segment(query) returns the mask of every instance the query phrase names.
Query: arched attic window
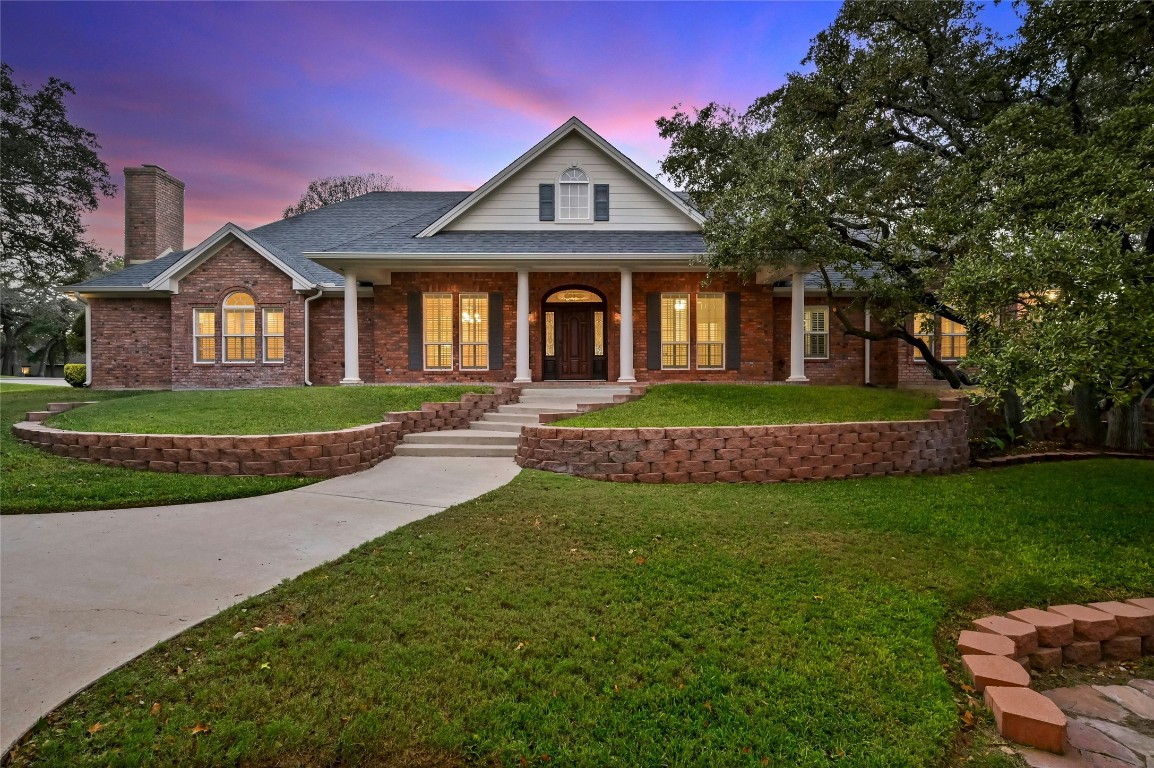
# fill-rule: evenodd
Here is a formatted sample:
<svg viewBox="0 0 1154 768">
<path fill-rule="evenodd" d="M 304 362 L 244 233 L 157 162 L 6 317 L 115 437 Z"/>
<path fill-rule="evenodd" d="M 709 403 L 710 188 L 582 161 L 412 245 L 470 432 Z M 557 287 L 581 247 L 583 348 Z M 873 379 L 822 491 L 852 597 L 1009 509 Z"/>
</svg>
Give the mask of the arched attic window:
<svg viewBox="0 0 1154 768">
<path fill-rule="evenodd" d="M 559 221 L 586 221 L 590 219 L 590 181 L 588 175 L 578 167 L 574 166 L 567 169 L 561 174 L 559 180 L 558 217 Z"/>
<path fill-rule="evenodd" d="M 223 320 L 224 362 L 256 362 L 256 354 L 257 348 L 255 316 L 255 301 L 249 294 L 242 292 L 235 292 L 228 295 L 223 302 Z"/>
</svg>

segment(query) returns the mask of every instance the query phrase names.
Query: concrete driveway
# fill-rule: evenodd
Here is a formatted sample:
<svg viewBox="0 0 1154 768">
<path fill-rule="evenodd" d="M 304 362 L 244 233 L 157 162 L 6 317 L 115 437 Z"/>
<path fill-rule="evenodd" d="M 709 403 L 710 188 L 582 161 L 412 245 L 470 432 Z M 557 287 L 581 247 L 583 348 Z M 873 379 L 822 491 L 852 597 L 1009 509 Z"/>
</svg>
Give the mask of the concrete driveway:
<svg viewBox="0 0 1154 768">
<path fill-rule="evenodd" d="M 94 680 L 175 634 L 254 594 L 258 594 L 396 528 L 504 485 L 520 471 L 509 458 L 432 458 L 394 457 L 367 471 L 268 496 L 220 502 L 107 511 L 6 516 L 0 518 L 0 742 L 4 751 L 43 715 Z"/>
</svg>

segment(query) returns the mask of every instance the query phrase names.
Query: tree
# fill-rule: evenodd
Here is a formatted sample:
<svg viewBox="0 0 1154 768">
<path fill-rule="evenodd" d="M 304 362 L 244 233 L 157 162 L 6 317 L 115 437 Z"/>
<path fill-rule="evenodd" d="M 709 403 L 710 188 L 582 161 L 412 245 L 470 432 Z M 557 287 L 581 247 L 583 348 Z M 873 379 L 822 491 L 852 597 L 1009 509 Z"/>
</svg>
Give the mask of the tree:
<svg viewBox="0 0 1154 768">
<path fill-rule="evenodd" d="M 107 168 L 97 155 L 99 147 L 94 134 L 69 122 L 64 99 L 75 90 L 66 82 L 52 78 L 36 92 L 13 80 L 11 66 L 0 64 L 0 222 L 0 323 L 3 327 L 3 356 L 0 371 L 14 374 L 15 356 L 25 334 L 38 328 L 42 333 L 54 327 L 67 305 L 53 287 L 85 279 L 100 263 L 104 254 L 92 243 L 84 239 L 83 213 L 97 209 L 100 196 L 112 196 L 117 189 L 110 181 Z"/>
<path fill-rule="evenodd" d="M 815 67 L 809 74 L 789 74 L 786 85 L 758 100 L 743 114 L 717 104 L 657 121 L 661 133 L 673 143 L 661 168 L 711 215 L 704 229 L 711 269 L 736 268 L 749 276 L 760 266 L 784 268 L 799 264 L 815 267 L 824 276 L 827 293 L 835 292 L 835 272 L 848 279 L 887 329 L 872 333 L 854 325 L 848 313 L 835 307 L 834 314 L 849 334 L 877 340 L 894 337 L 918 348 L 934 374 L 958 388 L 969 379 L 937 358 L 908 322 L 915 312 L 932 312 L 974 329 L 974 322 L 944 302 L 938 290 L 953 261 L 955 233 L 930 214 L 943 204 L 942 189 L 975 146 L 983 127 L 1010 98 L 1009 72 L 995 36 L 977 21 L 974 6 L 959 0 L 941 0 L 933 3 L 886 2 L 845 4 L 831 27 L 817 35 L 804 62 Z"/>
<path fill-rule="evenodd" d="M 283 210 L 283 218 L 288 218 L 335 203 L 372 192 L 402 191 L 401 187 L 395 183 L 393 176 L 375 173 L 356 175 L 333 176 L 312 180 L 296 204 Z"/>
</svg>

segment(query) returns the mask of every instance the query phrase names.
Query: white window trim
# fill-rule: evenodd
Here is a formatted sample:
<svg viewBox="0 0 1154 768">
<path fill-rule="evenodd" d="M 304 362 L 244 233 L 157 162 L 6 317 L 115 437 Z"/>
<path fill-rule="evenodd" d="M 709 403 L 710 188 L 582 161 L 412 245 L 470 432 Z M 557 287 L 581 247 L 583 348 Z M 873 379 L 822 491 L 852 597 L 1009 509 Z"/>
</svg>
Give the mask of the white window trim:
<svg viewBox="0 0 1154 768">
<path fill-rule="evenodd" d="M 428 348 L 431 344 L 439 346 L 443 346 L 446 342 L 428 342 L 426 334 L 427 330 L 427 315 L 425 299 L 431 296 L 449 297 L 450 305 L 450 333 L 452 337 L 455 326 L 454 320 L 457 303 L 454 299 L 454 293 L 441 291 L 422 292 L 422 358 L 423 370 L 427 372 L 450 373 L 456 370 L 456 359 L 451 359 L 449 367 L 428 367 Z M 452 356 L 453 342 L 451 338 L 448 344 Z"/>
<path fill-rule="evenodd" d="M 464 330 L 462 325 L 458 338 L 459 357 L 460 363 L 460 371 L 486 371 L 491 370 L 489 344 L 488 340 L 489 322 L 487 301 L 489 297 L 487 293 L 479 292 L 460 292 L 458 296 L 458 305 L 463 309 L 466 297 L 477 298 L 485 305 L 486 321 L 486 335 L 484 341 L 470 342 L 464 342 Z M 475 347 L 482 346 L 486 347 L 486 363 L 484 367 L 464 365 L 465 357 L 464 351 L 466 346 L 471 346 Z M 454 315 L 454 320 L 458 316 Z"/>
<path fill-rule="evenodd" d="M 808 314 L 809 312 L 817 310 L 823 310 L 825 314 L 825 331 L 820 333 L 805 331 L 803 326 L 803 352 L 804 360 L 809 361 L 828 361 L 830 358 L 830 352 L 831 348 L 829 327 L 830 321 L 830 308 L 826 305 L 805 305 L 803 311 Z M 826 337 L 825 349 L 827 353 L 823 356 L 811 356 L 806 352 L 808 348 L 807 338 L 811 336 L 818 336 L 822 335 Z"/>
<path fill-rule="evenodd" d="M 593 222 L 595 203 L 593 198 L 594 184 L 592 175 L 581 166 L 569 166 L 558 175 L 555 181 L 555 207 L 554 223 L 561 224 L 584 224 Z M 583 218 L 561 218 L 561 188 L 566 185 L 575 186 L 579 184 L 585 184 L 587 193 L 587 216 Z M 586 182 L 564 182 L 560 179 L 566 172 L 575 168 L 581 171 L 586 177 Z"/>
<path fill-rule="evenodd" d="M 217 363 L 217 353 L 216 312 L 215 308 L 209 307 L 194 307 L 192 315 L 193 333 L 193 363 L 196 365 L 213 365 Z M 199 346 L 198 341 L 203 338 L 213 338 L 214 355 L 212 360 L 203 360 L 199 359 Z M 207 312 L 213 317 L 213 330 L 212 334 L 200 334 L 198 319 L 200 315 Z"/>
<path fill-rule="evenodd" d="M 693 362 L 695 370 L 712 371 L 726 371 L 726 338 L 728 333 L 726 311 L 726 294 L 722 292 L 702 292 L 694 295 L 693 300 L 694 304 L 693 341 Z M 721 322 L 721 342 L 702 342 L 697 338 L 698 318 L 700 314 L 699 302 L 702 297 L 711 298 L 720 298 L 722 307 Z M 698 346 L 702 343 L 721 346 L 721 363 L 716 366 L 701 366 L 698 359 Z"/>
<path fill-rule="evenodd" d="M 261 307 L 261 337 L 262 341 L 261 348 L 261 358 L 263 363 L 269 365 L 284 365 L 287 357 L 287 345 L 285 341 L 285 321 L 286 317 L 285 308 L 281 306 Z M 278 334 L 269 334 L 267 318 L 270 311 L 277 311 L 281 313 L 282 332 Z M 282 338 L 282 358 L 269 360 L 268 355 L 268 347 L 267 343 L 270 338 Z"/>
<path fill-rule="evenodd" d="M 234 291 L 227 296 L 221 302 L 221 363 L 227 365 L 257 365 L 260 361 L 260 357 L 255 348 L 253 358 L 246 360 L 229 360 L 227 352 L 227 340 L 231 338 L 254 338 L 254 347 L 259 336 L 256 332 L 256 298 L 244 291 Z M 227 315 L 229 311 L 236 312 L 252 312 L 253 318 L 254 334 L 227 334 Z M 243 293 L 253 300 L 253 307 L 227 308 L 224 303 L 228 298 L 238 293 Z"/>
<path fill-rule="evenodd" d="M 662 338 L 660 345 L 661 370 L 680 371 L 686 371 L 693 370 L 693 319 L 690 313 L 694 300 L 694 295 L 687 292 L 660 293 L 662 305 L 666 296 L 678 297 L 683 295 L 686 299 L 686 342 L 664 342 L 665 325 L 663 321 L 661 326 Z M 674 346 L 683 344 L 686 346 L 686 366 L 666 366 L 664 352 L 665 346 Z"/>
</svg>

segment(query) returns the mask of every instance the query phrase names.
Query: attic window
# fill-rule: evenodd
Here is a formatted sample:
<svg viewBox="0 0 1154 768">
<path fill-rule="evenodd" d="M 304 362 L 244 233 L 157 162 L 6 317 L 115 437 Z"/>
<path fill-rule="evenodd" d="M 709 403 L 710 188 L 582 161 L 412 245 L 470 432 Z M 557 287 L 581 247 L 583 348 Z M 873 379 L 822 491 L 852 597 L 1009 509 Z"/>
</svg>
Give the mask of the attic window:
<svg viewBox="0 0 1154 768">
<path fill-rule="evenodd" d="M 559 180 L 558 211 L 558 221 L 588 221 L 590 217 L 590 187 L 589 178 L 585 172 L 577 167 L 571 167 L 562 173 Z"/>
</svg>

